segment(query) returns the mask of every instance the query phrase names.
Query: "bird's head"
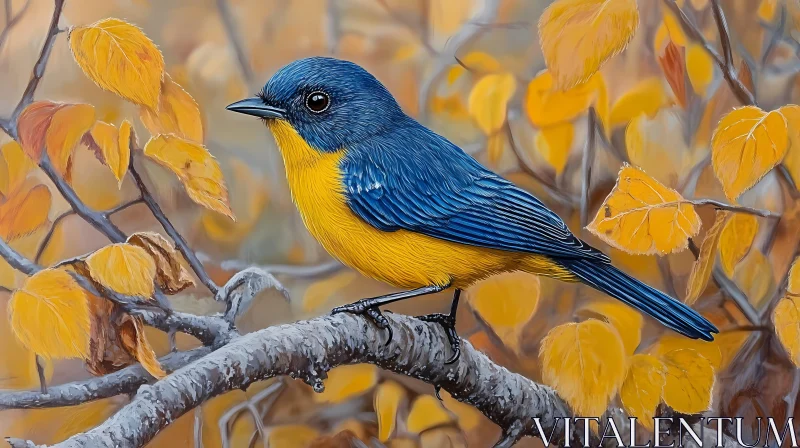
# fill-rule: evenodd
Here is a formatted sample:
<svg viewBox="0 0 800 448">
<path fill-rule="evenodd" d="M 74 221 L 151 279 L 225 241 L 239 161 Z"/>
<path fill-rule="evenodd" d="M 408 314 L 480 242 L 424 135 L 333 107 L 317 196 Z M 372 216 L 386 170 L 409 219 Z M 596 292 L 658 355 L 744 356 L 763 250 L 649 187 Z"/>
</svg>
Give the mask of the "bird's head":
<svg viewBox="0 0 800 448">
<path fill-rule="evenodd" d="M 387 89 L 371 74 L 354 63 L 327 57 L 311 57 L 292 62 L 276 72 L 256 96 L 229 105 L 226 109 L 262 118 L 270 125 L 278 122 L 289 125 L 312 147 L 320 151 L 333 152 L 391 128 L 404 116 L 402 110 Z"/>
</svg>

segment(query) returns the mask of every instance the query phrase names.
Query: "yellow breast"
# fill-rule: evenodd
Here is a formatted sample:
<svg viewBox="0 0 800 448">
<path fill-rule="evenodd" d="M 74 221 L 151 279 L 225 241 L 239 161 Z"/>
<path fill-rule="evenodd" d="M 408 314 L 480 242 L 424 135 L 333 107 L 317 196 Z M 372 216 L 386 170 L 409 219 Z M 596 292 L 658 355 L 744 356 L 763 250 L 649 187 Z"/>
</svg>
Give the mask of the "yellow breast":
<svg viewBox="0 0 800 448">
<path fill-rule="evenodd" d="M 331 255 L 366 276 L 403 288 L 413 288 L 435 284 L 444 285 L 451 283 L 456 287 L 465 287 L 477 280 L 499 272 L 521 269 L 531 272 L 549 269 L 553 264 L 538 257 L 525 254 L 487 249 L 444 241 L 409 231 L 384 232 L 374 228 L 354 214 L 346 203 L 339 166 L 345 152 L 328 153 L 311 148 L 288 123 L 282 120 L 271 120 L 269 125 L 282 155 L 292 197 L 308 230 Z"/>
</svg>

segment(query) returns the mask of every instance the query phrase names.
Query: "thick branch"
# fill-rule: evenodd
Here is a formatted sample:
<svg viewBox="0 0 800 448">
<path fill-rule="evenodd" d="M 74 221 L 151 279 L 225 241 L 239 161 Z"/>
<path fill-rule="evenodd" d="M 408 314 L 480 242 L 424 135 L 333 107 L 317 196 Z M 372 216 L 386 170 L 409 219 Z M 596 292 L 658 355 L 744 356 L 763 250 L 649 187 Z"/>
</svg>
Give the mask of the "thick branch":
<svg viewBox="0 0 800 448">
<path fill-rule="evenodd" d="M 562 423 L 557 417 L 573 415 L 566 404 L 550 389 L 493 363 L 484 355 L 464 341 L 460 359 L 453 365 L 444 364 L 450 346 L 440 326 L 401 315 L 387 315 L 394 332 L 394 340 L 385 346 L 386 334 L 361 317 L 340 314 L 292 324 L 272 327 L 237 338 L 229 344 L 181 369 L 151 386 L 142 386 L 135 398 L 115 415 L 89 432 L 77 435 L 57 446 L 66 447 L 139 447 L 152 439 L 159 430 L 211 397 L 233 389 L 245 388 L 254 382 L 281 375 L 293 375 L 320 389 L 326 371 L 338 365 L 368 362 L 389 370 L 441 386 L 456 398 L 474 406 L 503 428 L 518 428 L 526 435 L 537 435 L 533 418 L 537 417 L 547 434 Z M 582 428 L 574 424 L 570 443 L 580 443 Z M 563 428 L 554 435 L 563 438 Z M 555 444 L 563 444 L 564 440 L 556 440 Z"/>
<path fill-rule="evenodd" d="M 173 241 L 192 269 L 200 280 L 209 290 L 214 295 L 218 294 L 219 288 L 210 277 L 195 253 L 190 247 L 188 243 L 176 229 L 167 217 L 151 193 L 134 166 L 133 157 L 131 157 L 131 162 L 129 166 L 129 171 L 141 193 L 142 199 L 168 235 Z"/>
<path fill-rule="evenodd" d="M 91 401 L 111 397 L 116 395 L 133 393 L 142 385 L 153 381 L 152 377 L 139 363 L 104 376 L 49 387 L 48 393 L 43 394 L 38 391 L 0 391 L 0 410 L 13 409 L 46 408 L 72 406 L 78 405 Z M 174 371 L 197 359 L 210 353 L 211 349 L 204 347 L 184 352 L 172 353 L 158 360 L 167 371 Z"/>
</svg>

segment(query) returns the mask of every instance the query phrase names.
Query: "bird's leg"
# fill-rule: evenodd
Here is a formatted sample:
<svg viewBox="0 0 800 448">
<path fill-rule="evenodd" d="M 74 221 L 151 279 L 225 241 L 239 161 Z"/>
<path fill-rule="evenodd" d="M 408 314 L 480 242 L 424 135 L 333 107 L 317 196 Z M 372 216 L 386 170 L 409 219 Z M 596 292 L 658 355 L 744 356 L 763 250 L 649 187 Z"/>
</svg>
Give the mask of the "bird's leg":
<svg viewBox="0 0 800 448">
<path fill-rule="evenodd" d="M 331 314 L 336 314 L 345 312 L 355 314 L 363 315 L 367 317 L 380 329 L 386 329 L 390 332 L 386 344 L 388 344 L 392 339 L 393 334 L 387 320 L 380 310 L 380 306 L 414 297 L 440 292 L 450 286 L 432 285 L 408 291 L 399 292 L 376 297 L 363 299 L 350 304 L 337 307 L 332 310 Z"/>
<path fill-rule="evenodd" d="M 422 316 L 417 317 L 423 321 L 439 323 L 444 329 L 451 346 L 453 354 L 445 363 L 450 365 L 457 360 L 460 355 L 460 339 L 455 329 L 457 309 L 462 289 L 456 289 L 453 298 L 449 315 L 439 313 Z"/>
</svg>

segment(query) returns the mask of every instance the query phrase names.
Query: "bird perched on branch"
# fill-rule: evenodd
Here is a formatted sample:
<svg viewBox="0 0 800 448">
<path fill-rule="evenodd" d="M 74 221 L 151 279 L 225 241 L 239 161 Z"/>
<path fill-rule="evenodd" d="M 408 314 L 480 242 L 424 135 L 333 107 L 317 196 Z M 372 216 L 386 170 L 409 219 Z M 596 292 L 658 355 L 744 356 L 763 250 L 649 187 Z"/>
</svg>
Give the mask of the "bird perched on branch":
<svg viewBox="0 0 800 448">
<path fill-rule="evenodd" d="M 479 280 L 500 272 L 521 271 L 571 282 L 583 282 L 649 315 L 666 326 L 690 338 L 713 340 L 714 325 L 689 307 L 612 266 L 607 256 L 574 236 L 559 217 L 534 196 L 488 170 L 454 144 L 406 115 L 387 89 L 376 78 L 356 64 L 332 58 L 314 57 L 295 61 L 277 71 L 257 96 L 234 103 L 227 109 L 261 118 L 272 132 L 283 158 L 292 197 L 309 231 L 330 254 L 367 277 L 380 280 L 406 291 L 357 301 L 332 311 L 364 314 L 382 329 L 389 326 L 378 307 L 392 302 L 454 288 L 454 298 L 450 314 L 435 314 L 421 317 L 443 325 L 454 351 L 448 363 L 459 357 L 459 340 L 455 331 L 455 315 L 461 290 Z"/>
</svg>

